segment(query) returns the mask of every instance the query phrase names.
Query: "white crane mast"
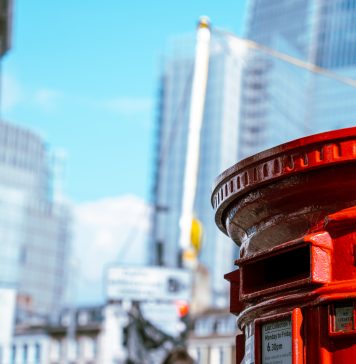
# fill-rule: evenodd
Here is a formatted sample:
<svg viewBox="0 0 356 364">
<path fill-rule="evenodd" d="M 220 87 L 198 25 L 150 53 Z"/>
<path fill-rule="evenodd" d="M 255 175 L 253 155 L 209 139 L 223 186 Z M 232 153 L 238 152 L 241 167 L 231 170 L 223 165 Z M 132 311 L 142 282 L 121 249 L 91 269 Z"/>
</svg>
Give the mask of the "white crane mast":
<svg viewBox="0 0 356 364">
<path fill-rule="evenodd" d="M 209 18 L 202 17 L 199 22 L 197 32 L 195 54 L 194 71 L 192 85 L 191 99 L 188 129 L 188 137 L 184 177 L 183 188 L 183 195 L 181 216 L 180 223 L 180 247 L 183 252 L 189 249 L 190 245 L 190 239 L 191 227 L 194 214 L 194 204 L 196 192 L 199 168 L 200 140 L 203 117 L 208 75 L 210 41 L 211 35 Z"/>
</svg>

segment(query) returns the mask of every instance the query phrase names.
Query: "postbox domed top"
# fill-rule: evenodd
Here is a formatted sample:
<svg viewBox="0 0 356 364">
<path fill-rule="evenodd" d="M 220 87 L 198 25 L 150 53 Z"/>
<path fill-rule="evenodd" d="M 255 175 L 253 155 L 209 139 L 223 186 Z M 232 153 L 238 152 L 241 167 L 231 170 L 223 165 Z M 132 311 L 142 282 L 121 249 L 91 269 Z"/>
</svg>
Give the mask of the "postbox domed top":
<svg viewBox="0 0 356 364">
<path fill-rule="evenodd" d="M 345 191 L 351 189 L 356 190 L 356 165 L 356 127 L 352 127 L 313 135 L 295 140 L 269 149 L 245 159 L 234 165 L 218 176 L 215 182 L 211 199 L 212 205 L 215 211 L 215 220 L 220 230 L 227 234 L 238 244 L 249 242 L 258 235 L 263 245 L 263 239 L 277 240 L 295 238 L 314 223 L 324 212 L 329 213 L 336 208 L 349 206 L 356 201 L 356 192 L 346 195 L 335 192 L 341 188 Z M 269 226 L 279 227 L 272 231 L 278 235 L 270 236 Z M 290 223 L 278 224 L 283 220 L 283 216 L 288 217 Z M 266 237 L 265 231 L 269 232 Z M 353 168 L 349 169 L 351 164 Z"/>
</svg>

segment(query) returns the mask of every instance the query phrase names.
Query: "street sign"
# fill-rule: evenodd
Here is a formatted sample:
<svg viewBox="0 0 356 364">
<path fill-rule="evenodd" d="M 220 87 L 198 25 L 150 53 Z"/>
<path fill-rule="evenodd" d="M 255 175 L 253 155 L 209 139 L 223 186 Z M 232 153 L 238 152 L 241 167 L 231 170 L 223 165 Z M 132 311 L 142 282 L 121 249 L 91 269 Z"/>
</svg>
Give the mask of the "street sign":
<svg viewBox="0 0 356 364">
<path fill-rule="evenodd" d="M 152 267 L 114 266 L 108 268 L 107 274 L 106 295 L 108 300 L 122 300 L 145 301 L 153 301 L 157 300 L 166 301 L 183 300 L 190 301 L 191 297 L 191 275 L 189 271 L 181 269 L 158 267 Z"/>
<path fill-rule="evenodd" d="M 157 328 L 167 334 L 173 337 L 178 337 L 181 332 L 180 328 L 182 324 L 178 313 L 177 304 L 174 302 L 145 302 L 139 307 L 141 307 L 144 318 L 153 324 Z"/>
</svg>

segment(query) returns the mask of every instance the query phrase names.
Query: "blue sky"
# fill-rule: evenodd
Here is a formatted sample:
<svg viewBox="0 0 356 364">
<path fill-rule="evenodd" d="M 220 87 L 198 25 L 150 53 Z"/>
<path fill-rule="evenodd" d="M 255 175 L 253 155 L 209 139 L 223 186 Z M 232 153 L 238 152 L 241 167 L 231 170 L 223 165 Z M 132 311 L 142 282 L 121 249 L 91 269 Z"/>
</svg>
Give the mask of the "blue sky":
<svg viewBox="0 0 356 364">
<path fill-rule="evenodd" d="M 14 9 L 13 46 L 3 62 L 2 116 L 5 120 L 26 126 L 40 133 L 52 148 L 61 148 L 67 153 L 65 192 L 72 201 L 80 203 L 110 196 L 133 194 L 148 200 L 151 181 L 153 140 L 155 107 L 160 58 L 171 37 L 193 31 L 200 15 L 208 15 L 214 25 L 241 34 L 245 10 L 245 0 L 197 1 L 143 1 L 97 0 L 75 1 L 16 0 Z"/>
</svg>

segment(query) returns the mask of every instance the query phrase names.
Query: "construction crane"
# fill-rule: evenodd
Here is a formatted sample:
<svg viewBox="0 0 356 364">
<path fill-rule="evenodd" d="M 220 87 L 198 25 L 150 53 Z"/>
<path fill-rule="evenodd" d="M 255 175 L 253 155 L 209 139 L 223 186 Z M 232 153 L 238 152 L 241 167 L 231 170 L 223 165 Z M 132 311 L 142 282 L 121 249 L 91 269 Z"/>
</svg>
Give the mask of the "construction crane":
<svg viewBox="0 0 356 364">
<path fill-rule="evenodd" d="M 180 247 L 182 255 L 182 261 L 184 266 L 193 267 L 196 263 L 196 254 L 191 244 L 191 232 L 194 215 L 194 204 L 197 186 L 199 167 L 200 143 L 201 130 L 203 121 L 204 108 L 207 84 L 208 77 L 210 45 L 211 33 L 210 22 L 207 17 L 201 17 L 199 21 L 197 29 L 195 55 L 193 79 L 192 82 L 191 101 L 188 124 L 188 136 L 186 158 L 183 186 L 182 208 L 180 222 Z"/>
</svg>

